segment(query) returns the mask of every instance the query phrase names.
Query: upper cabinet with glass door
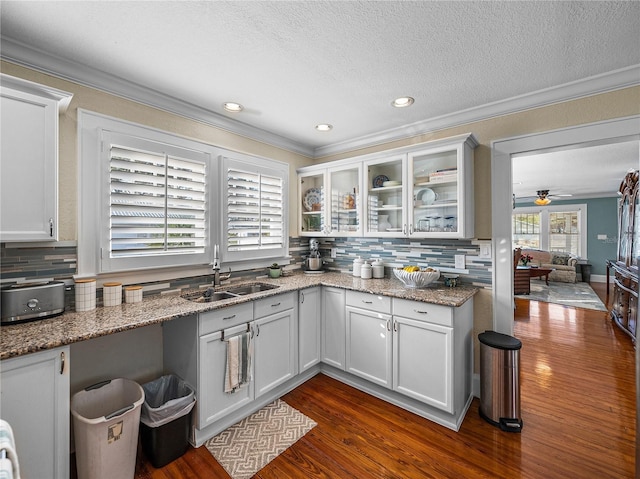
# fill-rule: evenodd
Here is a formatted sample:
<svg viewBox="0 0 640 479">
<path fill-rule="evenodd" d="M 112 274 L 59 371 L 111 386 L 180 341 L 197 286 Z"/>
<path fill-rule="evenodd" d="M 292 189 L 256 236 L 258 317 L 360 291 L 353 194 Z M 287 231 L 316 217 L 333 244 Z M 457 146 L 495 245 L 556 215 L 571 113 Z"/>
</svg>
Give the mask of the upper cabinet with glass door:
<svg viewBox="0 0 640 479">
<path fill-rule="evenodd" d="M 299 196 L 301 200 L 299 220 L 299 231 L 302 236 L 362 236 L 361 213 L 361 167 L 360 163 L 349 163 L 342 166 L 319 169 L 304 169 L 299 172 Z"/>
<path fill-rule="evenodd" d="M 420 149 L 408 152 L 407 156 L 408 208 L 408 234 L 413 237 L 454 238 L 472 238 L 474 234 L 474 200 L 473 152 L 478 143 L 472 135 L 463 135 L 438 142 Z"/>
<path fill-rule="evenodd" d="M 364 232 L 366 236 L 387 237 L 385 236 L 395 237 L 405 235 L 407 231 L 406 210 L 406 192 L 404 186 L 406 154 L 397 154 L 380 159 L 373 159 L 364 161 L 365 189 L 367 194 L 364 206 Z"/>
</svg>

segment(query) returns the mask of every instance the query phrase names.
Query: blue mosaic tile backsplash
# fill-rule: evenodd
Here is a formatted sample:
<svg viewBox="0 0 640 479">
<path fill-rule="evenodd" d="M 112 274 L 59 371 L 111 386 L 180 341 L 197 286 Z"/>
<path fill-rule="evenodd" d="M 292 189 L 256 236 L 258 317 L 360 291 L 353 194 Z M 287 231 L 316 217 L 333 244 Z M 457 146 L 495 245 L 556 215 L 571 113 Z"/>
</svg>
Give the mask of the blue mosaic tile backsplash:
<svg viewBox="0 0 640 479">
<path fill-rule="evenodd" d="M 447 269 L 454 269 L 454 255 L 465 254 L 468 273 L 460 275 L 460 282 L 486 288 L 491 287 L 491 260 L 478 259 L 479 247 L 468 240 L 451 240 L 421 241 L 398 238 L 345 238 L 320 238 L 320 251 L 329 270 L 344 272 L 351 271 L 353 259 L 359 256 L 366 260 L 381 258 L 384 262 L 389 276 L 391 268 L 414 264 L 424 267 L 428 266 Z M 0 244 L 0 282 L 6 284 L 18 281 L 47 279 L 64 280 L 71 280 L 76 272 L 77 254 L 76 246 L 9 247 L 5 244 Z M 291 268 L 300 268 L 309 251 L 309 238 L 290 237 L 289 248 L 291 259 Z M 210 276 L 171 281 L 170 288 L 197 286 L 212 281 Z M 265 268 L 234 272 L 233 278 L 247 280 L 265 274 Z M 335 249 L 336 257 L 331 259 L 331 249 Z"/>
</svg>

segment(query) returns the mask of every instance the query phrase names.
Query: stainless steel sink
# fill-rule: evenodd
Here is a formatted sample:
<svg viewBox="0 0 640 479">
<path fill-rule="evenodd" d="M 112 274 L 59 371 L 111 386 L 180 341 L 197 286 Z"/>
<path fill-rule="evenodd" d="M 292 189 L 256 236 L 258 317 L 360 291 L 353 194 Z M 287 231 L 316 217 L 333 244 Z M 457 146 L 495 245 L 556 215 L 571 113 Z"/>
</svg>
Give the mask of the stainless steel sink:
<svg viewBox="0 0 640 479">
<path fill-rule="evenodd" d="M 213 292 L 211 288 L 203 292 L 199 292 L 201 291 L 186 293 L 180 296 L 183 298 L 193 302 L 202 303 L 214 302 L 226 299 L 230 299 L 239 296 L 236 294 L 232 294 L 225 291 L 221 291 Z"/>
<path fill-rule="evenodd" d="M 199 291 L 186 293 L 181 296 L 182 298 L 193 302 L 204 303 L 214 302 L 260 292 L 277 288 L 280 286 L 264 283 L 250 283 L 230 288 L 220 291 L 215 291 L 212 287 L 203 292 Z"/>
<path fill-rule="evenodd" d="M 226 292 L 231 293 L 237 295 L 244 295 L 256 293 L 269 290 L 278 288 L 280 286 L 266 283 L 251 283 L 249 284 L 241 285 L 236 287 L 227 289 Z"/>
</svg>

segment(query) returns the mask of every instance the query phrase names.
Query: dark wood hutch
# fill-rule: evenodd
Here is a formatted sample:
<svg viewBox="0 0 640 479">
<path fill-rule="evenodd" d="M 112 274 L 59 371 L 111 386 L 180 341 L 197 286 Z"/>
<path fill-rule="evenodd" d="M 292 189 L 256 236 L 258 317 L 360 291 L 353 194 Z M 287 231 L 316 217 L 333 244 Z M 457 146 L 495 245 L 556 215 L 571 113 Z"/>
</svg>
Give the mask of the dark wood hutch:
<svg viewBox="0 0 640 479">
<path fill-rule="evenodd" d="M 610 260 L 607 265 L 608 271 L 607 280 L 609 276 L 609 270 L 613 270 L 613 299 L 611 316 L 615 323 L 624 331 L 630 335 L 634 342 L 636 341 L 638 292 L 638 256 L 640 252 L 640 198 L 638 192 L 639 175 L 638 171 L 630 171 L 626 175 L 620 186 L 619 192 L 621 196 L 619 208 L 619 230 L 617 254 L 616 260 Z"/>
</svg>

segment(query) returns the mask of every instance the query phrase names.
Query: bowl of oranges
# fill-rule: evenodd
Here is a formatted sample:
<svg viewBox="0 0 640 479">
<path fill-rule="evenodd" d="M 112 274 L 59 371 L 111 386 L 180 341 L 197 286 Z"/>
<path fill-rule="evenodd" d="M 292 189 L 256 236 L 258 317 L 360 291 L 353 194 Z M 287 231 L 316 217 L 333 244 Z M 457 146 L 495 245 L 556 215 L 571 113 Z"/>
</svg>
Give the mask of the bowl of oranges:
<svg viewBox="0 0 640 479">
<path fill-rule="evenodd" d="M 423 288 L 440 278 L 440 271 L 433 268 L 421 268 L 417 266 L 406 266 L 401 268 L 395 268 L 393 271 L 395 276 L 408 288 Z"/>
</svg>

